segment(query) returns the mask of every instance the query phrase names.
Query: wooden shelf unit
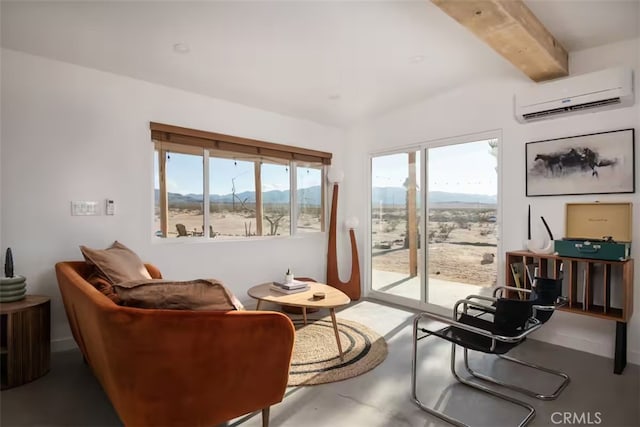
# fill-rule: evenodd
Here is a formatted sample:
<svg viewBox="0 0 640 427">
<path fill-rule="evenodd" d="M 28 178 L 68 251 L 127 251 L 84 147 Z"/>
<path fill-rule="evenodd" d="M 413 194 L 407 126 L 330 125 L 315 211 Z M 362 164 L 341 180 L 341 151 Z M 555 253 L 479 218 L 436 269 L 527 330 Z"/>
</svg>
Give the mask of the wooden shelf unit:
<svg viewBox="0 0 640 427">
<path fill-rule="evenodd" d="M 533 264 L 539 268 L 539 277 L 559 278 L 560 272 L 560 265 L 563 264 L 563 295 L 568 298 L 568 304 L 559 310 L 627 323 L 633 313 L 633 260 L 617 261 L 564 257 L 554 255 L 538 254 L 527 251 L 512 251 L 506 253 L 505 278 L 507 286 L 517 286 L 511 269 L 511 263 L 521 263 L 525 266 Z M 527 289 L 531 289 L 531 282 L 525 271 L 521 285 Z M 612 305 L 612 289 L 620 296 L 616 299 L 618 304 Z"/>
<path fill-rule="evenodd" d="M 37 295 L 28 295 L 20 301 L 0 303 L 0 389 L 12 388 L 34 380 L 49 372 L 50 367 L 50 297 Z"/>
</svg>

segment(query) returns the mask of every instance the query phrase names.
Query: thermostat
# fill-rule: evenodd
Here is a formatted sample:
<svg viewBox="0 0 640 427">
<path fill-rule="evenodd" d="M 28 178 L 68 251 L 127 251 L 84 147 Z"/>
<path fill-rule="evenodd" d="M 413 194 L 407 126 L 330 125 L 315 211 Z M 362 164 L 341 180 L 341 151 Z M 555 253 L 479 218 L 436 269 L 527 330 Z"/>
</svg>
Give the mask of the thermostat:
<svg viewBox="0 0 640 427">
<path fill-rule="evenodd" d="M 106 199 L 106 205 L 105 209 L 106 215 L 114 215 L 115 213 L 115 204 L 114 200 L 110 199 Z"/>
</svg>

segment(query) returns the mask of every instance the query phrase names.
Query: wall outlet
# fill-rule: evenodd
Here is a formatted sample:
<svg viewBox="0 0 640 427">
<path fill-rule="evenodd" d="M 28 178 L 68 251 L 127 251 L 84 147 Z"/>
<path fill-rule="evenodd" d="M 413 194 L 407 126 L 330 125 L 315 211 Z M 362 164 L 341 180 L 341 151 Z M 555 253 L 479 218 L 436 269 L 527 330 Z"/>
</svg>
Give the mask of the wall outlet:
<svg viewBox="0 0 640 427">
<path fill-rule="evenodd" d="M 71 201 L 71 216 L 91 216 L 100 215 L 99 208 L 99 203 L 96 201 Z"/>
</svg>

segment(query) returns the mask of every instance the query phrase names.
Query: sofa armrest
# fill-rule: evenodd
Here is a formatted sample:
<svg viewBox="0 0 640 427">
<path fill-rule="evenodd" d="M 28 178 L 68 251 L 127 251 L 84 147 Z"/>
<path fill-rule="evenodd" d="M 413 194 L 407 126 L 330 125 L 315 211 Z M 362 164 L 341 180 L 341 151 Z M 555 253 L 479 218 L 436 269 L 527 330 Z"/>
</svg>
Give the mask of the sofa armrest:
<svg viewBox="0 0 640 427">
<path fill-rule="evenodd" d="M 128 425 L 213 425 L 241 415 L 267 407 L 282 400 L 286 388 L 295 332 L 291 320 L 280 313 L 243 311 L 223 312 L 152 310 L 119 307 L 100 314 L 101 334 L 97 345 L 86 345 L 90 349 L 102 347 L 105 354 L 89 354 L 89 362 L 95 369 L 103 372 L 101 382 L 124 423 Z"/>
</svg>

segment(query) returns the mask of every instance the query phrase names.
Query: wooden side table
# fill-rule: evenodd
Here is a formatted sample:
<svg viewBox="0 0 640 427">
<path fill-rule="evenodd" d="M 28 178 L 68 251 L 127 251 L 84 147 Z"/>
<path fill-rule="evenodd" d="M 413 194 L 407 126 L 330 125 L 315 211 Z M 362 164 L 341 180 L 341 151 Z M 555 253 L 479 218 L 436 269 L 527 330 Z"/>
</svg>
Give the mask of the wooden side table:
<svg viewBox="0 0 640 427">
<path fill-rule="evenodd" d="M 50 298 L 42 295 L 27 295 L 24 300 L 6 303 L 0 303 L 0 388 L 5 389 L 21 385 L 41 377 L 49 371 L 50 367 Z"/>
</svg>

